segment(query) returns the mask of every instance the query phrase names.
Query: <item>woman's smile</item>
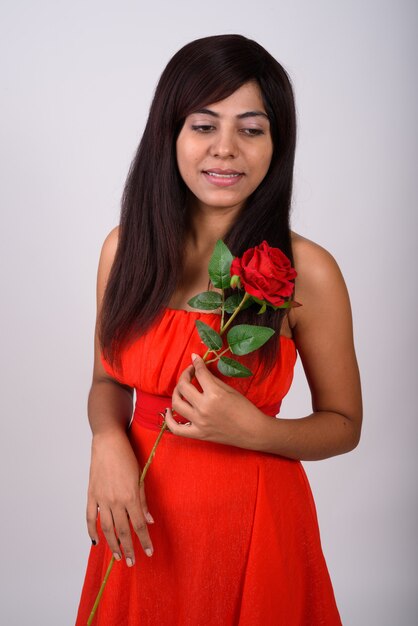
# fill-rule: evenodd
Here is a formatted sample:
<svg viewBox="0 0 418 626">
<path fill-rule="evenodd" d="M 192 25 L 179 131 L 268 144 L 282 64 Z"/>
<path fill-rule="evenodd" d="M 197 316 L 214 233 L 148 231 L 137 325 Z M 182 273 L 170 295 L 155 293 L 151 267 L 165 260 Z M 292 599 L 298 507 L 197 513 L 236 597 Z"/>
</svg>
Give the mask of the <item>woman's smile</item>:
<svg viewBox="0 0 418 626">
<path fill-rule="evenodd" d="M 201 173 L 207 177 L 207 181 L 211 184 L 221 187 L 228 187 L 236 184 L 241 180 L 244 175 L 242 172 L 238 172 L 230 169 L 224 170 L 217 168 L 205 170 Z"/>
</svg>

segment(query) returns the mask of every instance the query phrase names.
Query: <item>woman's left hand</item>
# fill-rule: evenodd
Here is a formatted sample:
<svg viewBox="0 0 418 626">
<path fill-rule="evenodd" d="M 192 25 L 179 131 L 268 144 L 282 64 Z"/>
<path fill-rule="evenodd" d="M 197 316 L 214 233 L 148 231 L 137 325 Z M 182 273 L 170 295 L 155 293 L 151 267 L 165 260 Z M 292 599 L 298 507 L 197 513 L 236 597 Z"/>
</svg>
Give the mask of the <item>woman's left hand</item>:
<svg viewBox="0 0 418 626">
<path fill-rule="evenodd" d="M 184 370 L 174 390 L 172 398 L 172 409 L 187 420 L 189 424 L 179 424 L 173 417 L 172 411 L 168 409 L 166 415 L 167 425 L 172 434 L 198 439 L 254 449 L 255 439 L 262 421 L 268 418 L 241 394 L 215 376 L 209 371 L 201 357 L 193 354 L 193 364 Z M 192 383 L 194 376 L 199 383 L 202 391 L 198 390 Z"/>
</svg>

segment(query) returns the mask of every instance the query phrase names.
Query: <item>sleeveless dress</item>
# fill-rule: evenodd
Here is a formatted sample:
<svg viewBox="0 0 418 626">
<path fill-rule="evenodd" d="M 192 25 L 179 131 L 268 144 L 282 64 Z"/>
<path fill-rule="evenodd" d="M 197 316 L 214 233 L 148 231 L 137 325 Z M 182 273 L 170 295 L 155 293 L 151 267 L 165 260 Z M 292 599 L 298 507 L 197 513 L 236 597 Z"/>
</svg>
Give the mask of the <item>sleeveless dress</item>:
<svg viewBox="0 0 418 626">
<path fill-rule="evenodd" d="M 148 507 L 155 521 L 149 528 L 155 554 L 150 558 L 144 554 L 134 534 L 136 565 L 129 569 L 123 561 L 115 562 L 93 623 L 98 626 L 337 626 L 341 623 L 321 546 L 315 507 L 307 478 L 300 462 L 275 455 L 180 437 L 165 431 L 145 480 Z M 157 323 L 122 352 L 120 369 L 115 371 L 104 361 L 106 371 L 119 381 L 136 389 L 137 401 L 129 436 L 140 466 L 144 465 L 158 433 L 160 420 L 159 412 L 171 405 L 171 395 L 180 374 L 191 362 L 191 353 L 203 354 L 204 349 L 195 327 L 195 320 L 201 319 L 218 329 L 220 321 L 216 313 L 165 309 Z M 291 339 L 281 336 L 279 357 L 273 369 L 265 378 L 261 377 L 261 364 L 254 354 L 239 359 L 253 370 L 252 378 L 222 378 L 274 419 L 291 384 L 296 356 L 295 345 Z M 91 549 L 76 624 L 85 626 L 111 556 L 99 524 L 99 544 Z"/>
</svg>

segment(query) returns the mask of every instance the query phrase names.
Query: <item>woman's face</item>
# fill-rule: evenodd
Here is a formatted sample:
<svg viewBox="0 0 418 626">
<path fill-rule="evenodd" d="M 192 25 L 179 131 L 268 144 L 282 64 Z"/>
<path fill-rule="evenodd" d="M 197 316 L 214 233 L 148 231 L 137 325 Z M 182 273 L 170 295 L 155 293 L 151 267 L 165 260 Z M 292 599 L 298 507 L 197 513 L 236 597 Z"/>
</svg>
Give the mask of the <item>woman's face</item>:
<svg viewBox="0 0 418 626">
<path fill-rule="evenodd" d="M 263 102 L 259 86 L 254 82 L 248 82 L 228 97 L 218 102 L 209 104 L 202 109 L 194 112 L 188 116 L 178 137 L 176 146 L 178 167 L 183 180 L 189 189 L 192 208 L 234 208 L 239 209 L 262 181 L 268 171 L 272 156 L 273 148 L 269 122 Z"/>
</svg>

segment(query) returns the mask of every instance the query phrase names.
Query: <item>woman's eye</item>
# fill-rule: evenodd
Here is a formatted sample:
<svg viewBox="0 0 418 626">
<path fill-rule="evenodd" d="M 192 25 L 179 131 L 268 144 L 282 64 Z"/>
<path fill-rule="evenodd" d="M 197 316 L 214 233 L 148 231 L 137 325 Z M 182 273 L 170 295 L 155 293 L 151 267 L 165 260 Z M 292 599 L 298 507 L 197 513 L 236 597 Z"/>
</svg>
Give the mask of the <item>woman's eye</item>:
<svg viewBox="0 0 418 626">
<path fill-rule="evenodd" d="M 210 125 L 192 125 L 192 130 L 201 133 L 207 133 L 211 132 L 214 128 L 214 126 Z"/>
<path fill-rule="evenodd" d="M 264 131 L 260 129 L 252 128 L 245 128 L 241 130 L 242 133 L 248 136 L 258 136 L 264 134 Z"/>
</svg>

